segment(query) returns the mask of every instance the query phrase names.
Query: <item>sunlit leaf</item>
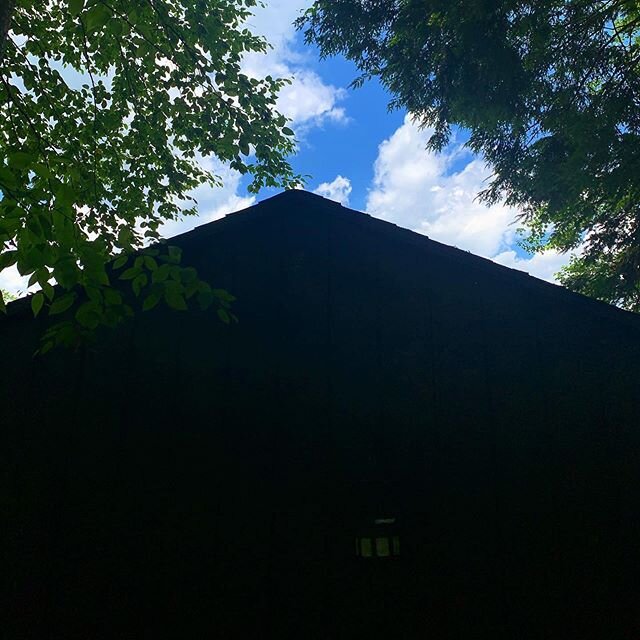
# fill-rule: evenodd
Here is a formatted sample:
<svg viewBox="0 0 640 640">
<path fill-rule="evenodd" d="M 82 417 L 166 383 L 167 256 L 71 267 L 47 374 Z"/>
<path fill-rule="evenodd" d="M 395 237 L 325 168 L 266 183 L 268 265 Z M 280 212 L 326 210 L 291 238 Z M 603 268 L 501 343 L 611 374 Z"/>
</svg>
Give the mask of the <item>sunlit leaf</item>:
<svg viewBox="0 0 640 640">
<path fill-rule="evenodd" d="M 69 12 L 73 17 L 79 15 L 83 8 L 86 0 L 69 0 L 68 4 Z"/>
<path fill-rule="evenodd" d="M 69 309 L 73 304 L 76 298 L 76 294 L 72 292 L 65 294 L 60 297 L 55 299 L 51 304 L 49 308 L 49 315 L 55 315 L 63 313 Z"/>
<path fill-rule="evenodd" d="M 39 292 L 32 296 L 31 301 L 31 307 L 34 317 L 37 317 L 44 304 L 45 298 L 43 293 Z"/>
</svg>

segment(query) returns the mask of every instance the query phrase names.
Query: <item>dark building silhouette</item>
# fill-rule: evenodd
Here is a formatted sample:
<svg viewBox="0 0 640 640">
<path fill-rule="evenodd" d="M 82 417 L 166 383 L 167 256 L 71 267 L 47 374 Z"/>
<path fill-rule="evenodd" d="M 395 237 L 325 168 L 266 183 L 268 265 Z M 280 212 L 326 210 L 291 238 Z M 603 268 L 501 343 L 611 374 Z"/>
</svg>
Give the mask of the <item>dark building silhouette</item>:
<svg viewBox="0 0 640 640">
<path fill-rule="evenodd" d="M 292 639 L 631 639 L 640 637 L 639 521 L 640 439 L 640 318 L 304 192 L 291 191 L 173 239 L 203 278 L 236 294 L 237 325 L 225 326 L 212 311 L 175 312 L 160 308 L 144 313 L 77 352 L 55 350 L 43 358 L 33 358 L 45 320 L 33 322 L 18 302 L 0 323 L 2 500 L 0 637 L 12 640 L 267 638 Z"/>
</svg>

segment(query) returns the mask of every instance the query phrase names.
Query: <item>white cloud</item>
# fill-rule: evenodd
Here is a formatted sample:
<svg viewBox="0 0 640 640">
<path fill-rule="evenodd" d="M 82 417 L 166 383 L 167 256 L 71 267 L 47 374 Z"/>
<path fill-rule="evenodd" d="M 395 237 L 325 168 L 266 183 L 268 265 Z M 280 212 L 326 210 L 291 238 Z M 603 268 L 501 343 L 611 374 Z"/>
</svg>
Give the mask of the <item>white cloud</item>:
<svg viewBox="0 0 640 640">
<path fill-rule="evenodd" d="M 301 69 L 288 71 L 293 80 L 291 84 L 283 88 L 280 93 L 277 106 L 278 110 L 292 120 L 293 126 L 301 133 L 313 126 L 318 126 L 329 120 L 341 124 L 347 122 L 348 119 L 344 108 L 337 106 L 346 93 L 344 90 L 324 83 L 316 73 L 310 70 Z"/>
<path fill-rule="evenodd" d="M 349 197 L 352 190 L 351 181 L 347 178 L 339 175 L 331 182 L 322 183 L 312 192 L 324 197 L 338 202 L 344 206 L 347 206 L 349 202 Z"/>
<path fill-rule="evenodd" d="M 346 97 L 346 90 L 324 82 L 319 75 L 310 69 L 307 64 L 310 60 L 310 53 L 302 53 L 295 48 L 296 34 L 293 22 L 310 3 L 306 0 L 272 0 L 263 6 L 255 9 L 254 14 L 247 22 L 248 28 L 255 34 L 264 36 L 272 47 L 266 55 L 258 54 L 250 54 L 245 57 L 243 64 L 243 71 L 253 77 L 269 76 L 289 78 L 293 81 L 281 91 L 277 106 L 280 111 L 292 120 L 293 127 L 300 136 L 310 127 L 321 125 L 327 121 L 342 123 L 347 121 L 345 110 L 338 103 Z"/>
<path fill-rule="evenodd" d="M 539 254 L 524 258 L 518 256 L 514 250 L 508 250 L 495 255 L 491 259 L 495 262 L 508 267 L 519 270 L 524 271 L 533 276 L 551 282 L 557 282 L 555 275 L 561 268 L 568 263 L 570 258 L 575 252 L 565 254 L 552 250 Z"/>
<path fill-rule="evenodd" d="M 374 167 L 374 177 L 367 201 L 367 211 L 373 215 L 429 236 L 433 239 L 497 261 L 504 265 L 523 270 L 552 281 L 552 274 L 569 261 L 569 256 L 550 252 L 527 259 L 518 257 L 514 249 L 516 210 L 501 204 L 488 206 L 478 201 L 477 195 L 486 185 L 491 172 L 480 158 L 472 157 L 460 147 L 455 145 L 439 154 L 426 151 L 425 146 L 432 131 L 419 129 L 408 114 L 403 123 L 390 138 L 382 142 Z"/>
<path fill-rule="evenodd" d="M 247 21 L 247 27 L 255 34 L 265 36 L 276 52 L 290 48 L 295 38 L 296 33 L 293 23 L 310 4 L 307 0 L 269 0 L 262 7 L 258 6 L 253 9 L 253 14 Z"/>
<path fill-rule="evenodd" d="M 4 268 L 0 273 L 0 288 L 15 295 L 21 295 L 27 292 L 28 277 L 21 276 L 15 266 Z"/>
</svg>

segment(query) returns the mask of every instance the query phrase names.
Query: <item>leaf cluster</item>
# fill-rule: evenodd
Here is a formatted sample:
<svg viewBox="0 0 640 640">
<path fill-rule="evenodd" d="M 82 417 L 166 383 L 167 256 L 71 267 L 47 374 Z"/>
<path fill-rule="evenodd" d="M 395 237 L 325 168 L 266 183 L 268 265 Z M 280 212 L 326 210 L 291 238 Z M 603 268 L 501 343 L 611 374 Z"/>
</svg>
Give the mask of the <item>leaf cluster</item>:
<svg viewBox="0 0 640 640">
<path fill-rule="evenodd" d="M 203 167 L 202 158 L 215 157 L 251 178 L 249 189 L 256 192 L 262 185 L 290 187 L 299 183 L 286 158 L 294 149 L 293 133 L 274 106 L 285 79 L 249 77 L 241 71 L 242 57 L 249 52 L 265 52 L 268 44 L 245 28 L 256 0 L 53 0 L 43 3 L 32 0 L 16 0 L 0 57 L 0 270 L 13 265 L 40 291 L 32 300 L 34 314 L 46 307 L 53 316 L 81 303 L 74 317 L 82 328 L 106 324 L 127 314 L 113 288 L 113 272 L 107 265 L 114 255 L 127 256 L 160 240 L 159 227 L 165 221 L 196 211 L 190 192 L 200 184 L 219 185 L 221 180 Z M 186 271 L 181 268 L 180 277 L 153 281 L 150 255 L 145 255 L 144 270 L 127 273 L 136 296 L 150 285 L 157 285 L 143 300 L 147 307 L 160 300 L 182 309 L 184 299 L 195 295 L 184 281 Z M 131 269 L 141 269 L 137 257 Z"/>
<path fill-rule="evenodd" d="M 181 264 L 182 251 L 178 246 L 150 246 L 134 255 L 123 254 L 112 260 L 108 267 L 114 281 L 114 286 L 76 288 L 55 297 L 49 305 L 49 316 L 61 316 L 61 321 L 48 327 L 44 334 L 38 353 L 43 354 L 58 345 L 73 345 L 82 344 L 93 339 L 95 330 L 101 325 L 112 327 L 116 325 L 124 318 L 133 316 L 136 303 L 144 311 L 150 311 L 162 303 L 176 311 L 186 311 L 195 306 L 204 311 L 215 305 L 219 319 L 226 323 L 237 322 L 237 317 L 229 310 L 235 297 L 225 290 L 212 288 L 208 283 L 200 279 L 195 268 Z M 31 297 L 31 306 L 34 316 L 38 316 L 48 297 L 45 292 L 41 291 Z M 130 282 L 130 291 L 125 287 Z"/>
</svg>

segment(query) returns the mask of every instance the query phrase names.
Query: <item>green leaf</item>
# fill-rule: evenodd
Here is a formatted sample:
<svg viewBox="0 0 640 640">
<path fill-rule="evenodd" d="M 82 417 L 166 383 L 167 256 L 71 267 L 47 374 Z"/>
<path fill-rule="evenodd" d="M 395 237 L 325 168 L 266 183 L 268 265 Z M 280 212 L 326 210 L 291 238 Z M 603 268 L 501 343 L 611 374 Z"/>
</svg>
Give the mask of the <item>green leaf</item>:
<svg viewBox="0 0 640 640">
<path fill-rule="evenodd" d="M 209 308 L 213 303 L 215 298 L 211 291 L 202 291 L 197 294 L 197 299 L 201 309 L 205 310 Z"/>
<path fill-rule="evenodd" d="M 237 298 L 224 289 L 213 289 L 213 294 L 220 299 L 226 302 L 233 302 Z"/>
<path fill-rule="evenodd" d="M 117 270 L 121 268 L 128 262 L 129 256 L 127 255 L 122 255 L 115 259 L 112 266 L 114 270 Z"/>
<path fill-rule="evenodd" d="M 98 3 L 86 12 L 86 29 L 90 32 L 95 31 L 102 27 L 109 20 L 111 13 L 105 5 Z"/>
<path fill-rule="evenodd" d="M 152 309 L 159 303 L 161 299 L 161 295 L 156 293 L 152 293 L 146 297 L 143 303 L 142 307 L 143 311 L 147 311 Z"/>
<path fill-rule="evenodd" d="M 156 283 L 157 282 L 162 282 L 168 278 L 170 270 L 170 264 L 162 264 L 157 270 L 153 271 L 152 276 L 152 282 Z"/>
<path fill-rule="evenodd" d="M 18 252 L 15 250 L 9 250 L 11 251 L 6 251 L 0 255 L 0 271 L 5 268 L 12 265 L 17 261 L 18 257 Z"/>
<path fill-rule="evenodd" d="M 103 297 L 101 292 L 99 288 L 92 286 L 86 286 L 85 291 L 90 300 L 96 304 L 101 304 Z"/>
<path fill-rule="evenodd" d="M 75 317 L 78 322 L 84 327 L 93 330 L 100 324 L 100 307 L 91 301 L 92 302 L 86 302 L 81 305 L 76 312 Z"/>
<path fill-rule="evenodd" d="M 225 323 L 225 324 L 229 324 L 231 319 L 228 312 L 224 309 L 223 308 L 219 308 L 218 310 L 217 308 L 217 314 L 221 321 Z"/>
<path fill-rule="evenodd" d="M 32 168 L 36 175 L 40 176 L 44 180 L 48 180 L 51 176 L 51 171 L 47 165 L 42 162 L 37 162 Z"/>
<path fill-rule="evenodd" d="M 16 189 L 18 185 L 16 178 L 13 172 L 6 167 L 0 164 L 0 189 L 4 186 L 10 189 Z"/>
<path fill-rule="evenodd" d="M 196 280 L 198 275 L 196 269 L 191 267 L 187 267 L 182 269 L 180 274 L 180 278 L 183 283 L 190 283 Z"/>
<path fill-rule="evenodd" d="M 34 155 L 21 151 L 10 153 L 8 155 L 8 160 L 9 166 L 14 167 L 18 169 L 24 169 L 34 163 L 36 159 Z"/>
<path fill-rule="evenodd" d="M 46 282 L 42 284 L 42 289 L 45 295 L 50 302 L 53 299 L 54 295 L 54 288 L 50 283 Z"/>
<path fill-rule="evenodd" d="M 168 255 L 172 262 L 177 263 L 181 262 L 182 253 L 182 249 L 176 246 L 168 246 Z"/>
<path fill-rule="evenodd" d="M 158 265 L 156 261 L 153 257 L 146 255 L 144 257 L 144 263 L 148 270 L 153 271 L 154 271 L 158 269 Z"/>
<path fill-rule="evenodd" d="M 32 273 L 27 283 L 27 287 L 31 287 L 32 286 L 37 282 L 38 278 L 38 271 L 34 271 L 36 272 Z"/>
<path fill-rule="evenodd" d="M 132 287 L 134 294 L 138 297 L 143 287 L 147 285 L 148 279 L 147 274 L 142 273 L 133 279 L 132 283 Z"/>
<path fill-rule="evenodd" d="M 83 8 L 84 8 L 85 0 L 69 0 L 68 5 L 69 13 L 74 17 L 80 14 Z"/>
<path fill-rule="evenodd" d="M 189 299 L 199 291 L 199 283 L 198 279 L 193 281 L 185 284 L 184 289 L 186 298 Z"/>
<path fill-rule="evenodd" d="M 173 309 L 178 310 L 187 310 L 187 306 L 185 301 L 183 295 L 172 289 L 165 290 L 165 300 L 168 306 Z"/>
<path fill-rule="evenodd" d="M 48 340 L 43 343 L 41 347 L 37 350 L 36 351 L 34 355 L 44 355 L 52 349 L 55 345 L 55 344 L 52 340 Z"/>
<path fill-rule="evenodd" d="M 54 191 L 56 199 L 56 205 L 63 210 L 70 210 L 67 208 L 77 200 L 77 193 L 71 184 L 63 183 L 58 186 Z"/>
<path fill-rule="evenodd" d="M 123 272 L 120 276 L 119 280 L 132 280 L 138 276 L 141 272 L 141 269 L 136 267 L 131 267 Z"/>
<path fill-rule="evenodd" d="M 74 304 L 76 297 L 76 293 L 68 293 L 54 300 L 49 309 L 49 315 L 57 315 L 65 312 Z"/>
<path fill-rule="evenodd" d="M 0 288 L 0 312 L 5 313 L 6 313 L 6 303 L 5 303 L 3 291 Z"/>
<path fill-rule="evenodd" d="M 55 265 L 54 270 L 54 277 L 59 284 L 66 288 L 71 288 L 77 284 L 79 275 L 77 266 L 71 257 L 59 260 Z"/>
<path fill-rule="evenodd" d="M 104 298 L 106 303 L 112 305 L 120 305 L 122 302 L 122 295 L 117 290 L 110 288 L 106 288 L 103 292 Z"/>
<path fill-rule="evenodd" d="M 43 306 L 45 299 L 44 294 L 38 291 L 31 299 L 31 307 L 34 317 L 37 317 L 39 313 Z"/>
<path fill-rule="evenodd" d="M 31 232 L 35 238 L 40 239 L 44 239 L 43 229 L 37 217 L 33 215 L 29 215 L 26 220 L 26 226 Z"/>
</svg>

